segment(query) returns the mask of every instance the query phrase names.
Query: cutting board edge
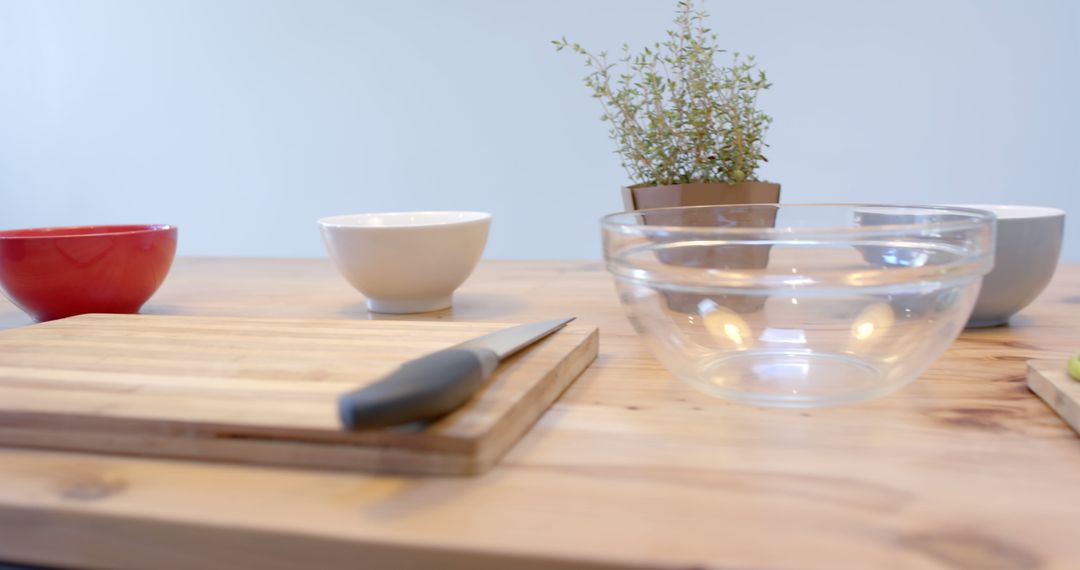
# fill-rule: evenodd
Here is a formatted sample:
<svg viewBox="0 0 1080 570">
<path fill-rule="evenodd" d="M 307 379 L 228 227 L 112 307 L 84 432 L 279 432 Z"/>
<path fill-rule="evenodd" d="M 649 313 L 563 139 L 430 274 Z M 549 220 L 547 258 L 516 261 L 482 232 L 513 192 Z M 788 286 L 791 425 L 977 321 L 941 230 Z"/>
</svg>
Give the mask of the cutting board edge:
<svg viewBox="0 0 1080 570">
<path fill-rule="evenodd" d="M 554 404 L 563 393 L 583 374 L 599 355 L 599 327 L 591 327 L 583 342 L 579 344 L 539 381 L 533 386 L 533 390 L 541 392 L 537 397 L 537 402 L 525 413 L 515 413 L 517 408 L 525 405 L 529 400 L 528 395 L 518 401 L 502 419 L 501 423 L 512 424 L 505 426 L 495 426 L 477 443 L 476 462 L 477 471 L 472 474 L 480 474 L 494 466 L 540 419 Z M 556 375 L 555 379 L 549 382 L 546 377 Z"/>
<path fill-rule="evenodd" d="M 437 320 L 426 320 L 420 321 L 401 318 L 367 318 L 323 317 L 319 318 L 282 316 L 278 317 L 254 317 L 188 314 L 116 313 L 86 313 L 55 320 L 31 323 L 26 326 L 0 329 L 0 334 L 31 328 L 57 328 L 75 322 L 102 320 L 121 321 L 134 317 L 157 319 L 161 318 L 174 319 L 189 319 L 193 321 L 238 322 L 245 322 L 263 324 L 288 324 L 311 323 L 348 328 L 353 326 L 366 327 L 370 326 L 392 328 L 414 325 L 420 323 L 426 326 L 451 329 L 463 326 L 477 326 L 501 328 L 507 328 L 520 324 L 527 324 L 527 321 L 513 322 L 486 320 L 471 321 Z"/>
<path fill-rule="evenodd" d="M 1058 359 L 1028 360 L 1025 381 L 1029 389 L 1041 399 L 1068 425 L 1080 435 L 1080 382 L 1073 380 L 1068 374 L 1064 360 Z"/>
<path fill-rule="evenodd" d="M 379 447 L 252 439 L 218 440 L 187 439 L 163 436 L 121 435 L 113 433 L 83 432 L 76 438 L 58 443 L 54 430 L 28 428 L 0 429 L 0 446 L 51 451 L 69 451 L 146 459 L 192 461 L 226 464 L 263 466 L 296 469 L 309 468 L 370 474 L 415 475 L 475 475 L 476 457 L 467 453 L 424 451 L 420 452 L 405 448 Z M 328 447 L 333 447 L 333 453 L 320 453 Z M 306 456 L 298 461 L 297 456 Z"/>
</svg>

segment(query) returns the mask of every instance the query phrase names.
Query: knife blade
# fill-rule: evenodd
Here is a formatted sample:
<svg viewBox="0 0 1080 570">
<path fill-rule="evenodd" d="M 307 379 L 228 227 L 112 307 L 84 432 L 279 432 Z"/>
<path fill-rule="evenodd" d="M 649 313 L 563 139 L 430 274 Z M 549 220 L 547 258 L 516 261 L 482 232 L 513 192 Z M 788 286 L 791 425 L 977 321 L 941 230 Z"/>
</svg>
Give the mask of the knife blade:
<svg viewBox="0 0 1080 570">
<path fill-rule="evenodd" d="M 355 430 L 380 428 L 437 418 L 456 409 L 466 402 L 491 374 L 501 361 L 560 329 L 575 318 L 570 317 L 515 326 L 479 337 L 407 362 L 389 374 L 362 388 L 341 395 L 338 400 L 340 421 L 346 429 Z"/>
</svg>

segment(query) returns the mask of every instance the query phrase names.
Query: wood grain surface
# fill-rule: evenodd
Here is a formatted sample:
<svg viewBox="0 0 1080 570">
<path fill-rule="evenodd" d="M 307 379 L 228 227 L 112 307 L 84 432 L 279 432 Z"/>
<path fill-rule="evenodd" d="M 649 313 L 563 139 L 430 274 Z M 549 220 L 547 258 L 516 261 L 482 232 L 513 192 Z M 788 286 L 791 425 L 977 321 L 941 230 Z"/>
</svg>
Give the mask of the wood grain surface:
<svg viewBox="0 0 1080 570">
<path fill-rule="evenodd" d="M 84 315 L 0 332 L 0 444 L 49 448 L 412 474 L 470 475 L 489 469 L 597 355 L 596 328 L 571 324 L 500 364 L 491 378 L 465 406 L 431 424 L 355 432 L 342 430 L 337 415 L 337 396 L 371 383 L 407 361 L 504 328 L 506 324 L 127 315 Z"/>
<path fill-rule="evenodd" d="M 600 356 L 493 469 L 476 478 L 393 477 L 0 448 L 0 559 L 58 565 L 121 568 L 357 567 L 422 568 L 638 567 L 740 569 L 1074 569 L 1080 567 L 1080 438 L 1024 384 L 1027 359 L 1061 359 L 1080 348 L 1080 266 L 1063 266 L 1046 292 L 1007 327 L 967 331 L 921 379 L 885 398 L 861 405 L 813 411 L 760 409 L 718 401 L 674 380 L 654 359 L 626 321 L 611 282 L 600 262 L 484 261 L 456 297 L 453 309 L 423 317 L 431 320 L 515 323 L 570 313 L 600 329 Z M 144 310 L 154 314 L 398 320 L 368 314 L 357 296 L 325 260 L 179 259 L 165 285 Z M 0 306 L 0 327 L 29 323 L 11 306 Z"/>
</svg>

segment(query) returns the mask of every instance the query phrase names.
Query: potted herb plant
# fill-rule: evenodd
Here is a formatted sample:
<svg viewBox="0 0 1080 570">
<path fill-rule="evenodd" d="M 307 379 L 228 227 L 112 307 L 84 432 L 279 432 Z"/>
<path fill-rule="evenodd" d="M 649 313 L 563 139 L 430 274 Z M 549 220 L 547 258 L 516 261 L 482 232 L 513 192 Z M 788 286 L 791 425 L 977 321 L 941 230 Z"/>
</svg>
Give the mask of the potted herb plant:
<svg viewBox="0 0 1080 570">
<path fill-rule="evenodd" d="M 763 71 L 756 68 L 754 57 L 734 53 L 728 66 L 716 62 L 725 51 L 718 47 L 716 35 L 706 25 L 707 13 L 692 0 L 679 1 L 673 31 L 667 32 L 667 39 L 632 55 L 628 45 L 622 46 L 621 67 L 609 62 L 606 52 L 593 53 L 564 38 L 553 42 L 558 50 L 569 49 L 583 56 L 590 71 L 584 81 L 603 107 L 602 120 L 610 124 L 610 137 L 616 142 L 623 164 L 634 184 L 623 188 L 624 205 L 628 210 L 681 206 L 762 203 L 778 203 L 780 184 L 758 180 L 759 165 L 766 161 L 764 136 L 772 119 L 758 108 L 758 95 L 770 86 Z"/>
</svg>

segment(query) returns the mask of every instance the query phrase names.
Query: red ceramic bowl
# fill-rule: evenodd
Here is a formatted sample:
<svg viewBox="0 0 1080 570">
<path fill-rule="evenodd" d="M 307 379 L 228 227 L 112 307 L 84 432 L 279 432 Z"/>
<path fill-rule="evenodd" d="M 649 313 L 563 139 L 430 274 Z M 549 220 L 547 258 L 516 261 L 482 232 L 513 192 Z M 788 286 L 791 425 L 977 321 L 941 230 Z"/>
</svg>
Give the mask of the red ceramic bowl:
<svg viewBox="0 0 1080 570">
<path fill-rule="evenodd" d="M 27 229 L 0 231 L 0 290 L 16 305 L 39 322 L 85 313 L 135 313 L 161 285 L 172 263 L 177 243 L 177 228 L 169 225 L 111 225 L 97 226 Z"/>
</svg>

